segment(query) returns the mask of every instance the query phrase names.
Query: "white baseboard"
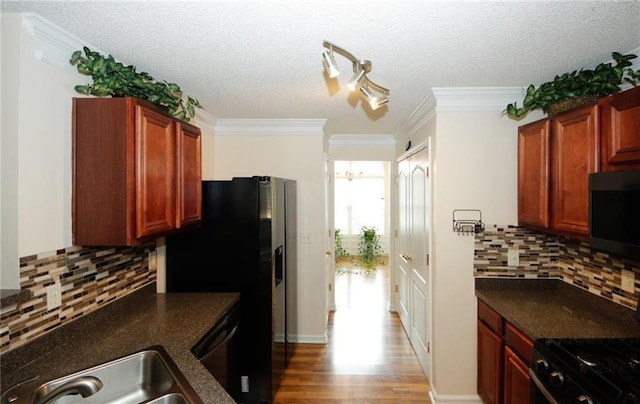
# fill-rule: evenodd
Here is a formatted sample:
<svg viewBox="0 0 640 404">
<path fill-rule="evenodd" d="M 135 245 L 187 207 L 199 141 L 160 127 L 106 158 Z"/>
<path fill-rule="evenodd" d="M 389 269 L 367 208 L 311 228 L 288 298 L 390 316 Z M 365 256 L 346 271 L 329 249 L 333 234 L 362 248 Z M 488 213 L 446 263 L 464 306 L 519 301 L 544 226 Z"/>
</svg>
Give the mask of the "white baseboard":
<svg viewBox="0 0 640 404">
<path fill-rule="evenodd" d="M 292 338 L 293 340 L 292 342 L 304 344 L 325 344 L 328 342 L 328 338 L 326 334 L 316 335 L 302 335 L 298 334 Z"/>
<path fill-rule="evenodd" d="M 440 404 L 444 403 L 451 404 L 472 404 L 470 403 L 479 404 L 483 404 L 483 402 L 479 395 L 438 395 L 432 385 L 429 394 L 430 398 L 433 404 Z"/>
</svg>

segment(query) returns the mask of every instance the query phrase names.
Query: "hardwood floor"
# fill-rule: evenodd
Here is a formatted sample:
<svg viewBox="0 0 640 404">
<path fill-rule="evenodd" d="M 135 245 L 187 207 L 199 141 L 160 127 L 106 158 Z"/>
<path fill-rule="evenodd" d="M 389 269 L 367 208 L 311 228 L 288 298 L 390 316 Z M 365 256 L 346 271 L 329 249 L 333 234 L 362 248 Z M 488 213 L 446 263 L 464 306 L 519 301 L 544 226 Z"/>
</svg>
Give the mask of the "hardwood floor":
<svg viewBox="0 0 640 404">
<path fill-rule="evenodd" d="M 336 311 L 330 314 L 327 344 L 299 344 L 274 399 L 274 404 L 307 403 L 362 403 L 430 403 L 428 382 L 420 366 L 397 315 L 388 311 L 388 270 L 386 266 L 376 269 L 374 275 L 366 274 L 364 270 L 338 264 L 336 278 Z"/>
</svg>

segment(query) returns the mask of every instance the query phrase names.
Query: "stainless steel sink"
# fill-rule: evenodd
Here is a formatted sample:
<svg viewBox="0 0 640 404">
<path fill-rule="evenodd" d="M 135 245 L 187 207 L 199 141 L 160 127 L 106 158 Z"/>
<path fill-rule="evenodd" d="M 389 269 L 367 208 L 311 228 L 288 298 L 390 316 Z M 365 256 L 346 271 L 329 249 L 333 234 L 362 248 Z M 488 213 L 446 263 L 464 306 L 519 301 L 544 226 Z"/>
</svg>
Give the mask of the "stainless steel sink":
<svg viewBox="0 0 640 404">
<path fill-rule="evenodd" d="M 84 370 L 44 383 L 32 382 L 5 393 L 0 404 L 42 403 L 54 397 L 59 397 L 53 402 L 60 404 L 82 403 L 91 404 L 111 403 L 116 404 L 136 404 L 143 403 L 166 404 L 179 404 L 202 403 L 166 351 L 160 346 L 155 346 L 139 352 Z"/>
<path fill-rule="evenodd" d="M 182 394 L 171 393 L 158 398 L 154 400 L 149 402 L 149 404 L 189 404 L 189 403 Z"/>
</svg>

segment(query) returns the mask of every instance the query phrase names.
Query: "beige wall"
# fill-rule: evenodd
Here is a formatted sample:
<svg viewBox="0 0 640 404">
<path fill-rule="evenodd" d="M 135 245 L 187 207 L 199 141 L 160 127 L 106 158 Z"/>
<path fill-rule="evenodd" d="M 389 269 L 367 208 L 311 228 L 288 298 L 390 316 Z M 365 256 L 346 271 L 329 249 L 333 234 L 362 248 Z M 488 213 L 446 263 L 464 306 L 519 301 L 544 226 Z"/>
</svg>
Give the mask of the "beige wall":
<svg viewBox="0 0 640 404">
<path fill-rule="evenodd" d="M 452 231 L 452 213 L 454 209 L 481 209 L 484 223 L 516 224 L 517 217 L 517 122 L 500 116 L 500 111 L 476 112 L 448 111 L 439 112 L 409 137 L 414 145 L 422 142 L 429 136 L 432 140 L 432 166 L 433 224 L 432 228 L 433 354 L 432 386 L 439 402 L 472 401 L 477 398 L 476 377 L 476 302 L 474 292 L 473 261 L 474 237 L 460 236 Z"/>
<path fill-rule="evenodd" d="M 23 26 L 19 15 L 2 13 L 2 100 L 2 274 L 3 288 L 13 286 L 14 276 L 17 276 L 18 257 L 64 248 L 71 245 L 71 100 L 75 95 L 74 86 L 86 82 L 86 78 L 39 61 L 34 56 L 34 38 Z"/>
<path fill-rule="evenodd" d="M 203 137 L 203 179 L 228 179 L 241 176 L 264 175 L 293 179 L 297 181 L 298 195 L 297 229 L 299 234 L 310 233 L 312 242 L 308 244 L 298 243 L 298 342 L 324 342 L 325 336 L 327 294 L 323 285 L 327 285 L 324 269 L 324 244 L 325 214 L 323 151 L 323 135 L 313 135 L 218 135 L 206 133 Z"/>
</svg>

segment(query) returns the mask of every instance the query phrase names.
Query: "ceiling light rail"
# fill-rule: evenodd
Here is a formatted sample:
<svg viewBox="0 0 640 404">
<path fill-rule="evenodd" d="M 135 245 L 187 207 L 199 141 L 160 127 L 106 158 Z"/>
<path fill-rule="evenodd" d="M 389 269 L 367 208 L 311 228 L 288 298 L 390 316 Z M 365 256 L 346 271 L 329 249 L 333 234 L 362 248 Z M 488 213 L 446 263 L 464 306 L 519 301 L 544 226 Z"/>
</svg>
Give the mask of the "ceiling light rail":
<svg viewBox="0 0 640 404">
<path fill-rule="evenodd" d="M 341 73 L 336 62 L 334 53 L 339 54 L 352 62 L 352 65 L 354 74 L 347 84 L 347 87 L 352 91 L 360 90 L 362 96 L 369 104 L 374 111 L 389 102 L 389 89 L 381 86 L 371 81 L 367 76 L 372 67 L 371 61 L 356 58 L 354 55 L 342 48 L 326 40 L 322 42 L 325 49 L 322 54 L 323 66 L 329 78 L 335 78 Z"/>
</svg>

